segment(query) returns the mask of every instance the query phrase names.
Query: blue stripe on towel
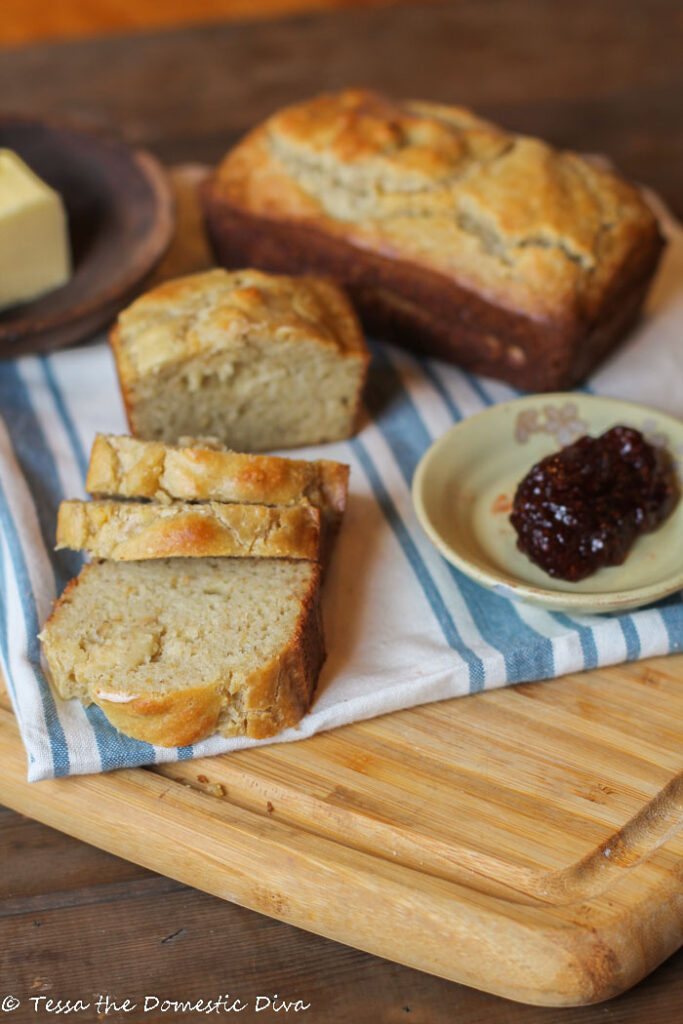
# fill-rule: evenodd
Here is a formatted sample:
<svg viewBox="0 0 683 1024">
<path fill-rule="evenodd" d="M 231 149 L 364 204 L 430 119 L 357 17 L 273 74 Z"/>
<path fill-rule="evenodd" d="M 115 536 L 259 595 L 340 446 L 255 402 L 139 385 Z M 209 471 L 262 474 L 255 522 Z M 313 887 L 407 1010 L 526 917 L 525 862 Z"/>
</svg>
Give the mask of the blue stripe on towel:
<svg viewBox="0 0 683 1024">
<path fill-rule="evenodd" d="M 566 628 L 573 630 L 578 634 L 582 650 L 585 670 L 597 667 L 599 662 L 597 645 L 595 639 L 594 633 L 591 627 L 583 625 L 564 613 L 556 612 L 552 612 L 552 616 L 558 623 Z"/>
<path fill-rule="evenodd" d="M 661 617 L 668 636 L 670 650 L 672 653 L 683 650 L 683 590 L 664 599 L 655 605 Z"/>
<path fill-rule="evenodd" d="M 154 747 L 149 743 L 131 738 L 118 731 L 109 721 L 104 713 L 98 706 L 93 704 L 85 709 L 88 720 L 93 729 L 104 772 L 136 764 L 155 764 L 155 759 Z"/>
<path fill-rule="evenodd" d="M 46 382 L 54 401 L 59 416 L 63 424 L 74 456 L 84 482 L 87 471 L 88 459 L 81 443 L 65 399 L 59 386 L 49 357 L 44 355 L 39 358 Z"/>
<path fill-rule="evenodd" d="M 40 667 L 40 650 L 37 636 L 40 627 L 34 595 L 31 585 L 28 569 L 15 524 L 11 514 L 4 490 L 0 481 L 0 520 L 19 588 L 23 596 L 22 607 L 27 637 L 27 654 L 40 694 L 53 762 L 53 769 L 55 776 L 60 777 L 68 774 L 70 765 L 69 756 L 63 729 L 58 717 L 54 699 Z"/>
<path fill-rule="evenodd" d="M 55 463 L 41 425 L 33 407 L 29 393 L 15 363 L 7 361 L 0 365 L 0 407 L 16 459 L 22 471 L 31 494 L 45 550 L 49 553 L 55 581 L 56 592 L 60 594 L 68 581 L 78 574 L 83 563 L 82 554 L 67 549 L 53 552 L 57 511 L 61 495 L 61 486 Z"/>
<path fill-rule="evenodd" d="M 464 374 L 473 391 L 476 393 L 485 406 L 489 406 L 493 404 L 493 401 L 486 391 L 482 382 L 478 376 L 472 373 L 468 372 Z M 516 389 L 514 389 L 516 396 L 521 397 L 524 393 Z"/>
<path fill-rule="evenodd" d="M 484 589 L 448 563 L 448 568 L 455 584 L 462 594 L 478 630 L 487 644 L 501 652 L 505 661 L 508 682 L 517 682 L 532 678 L 549 678 L 555 674 L 552 642 L 525 623 L 509 600 Z M 372 357 L 378 370 L 368 389 L 370 408 L 376 423 L 392 451 L 406 483 L 410 487 L 415 469 L 420 458 L 430 445 L 432 440 L 396 369 L 381 349 L 376 349 Z"/>
<path fill-rule="evenodd" d="M 114 728 L 99 707 L 92 705 L 85 709 L 88 720 L 92 728 L 101 762 L 103 771 L 116 769 L 132 763 L 155 763 L 154 748 L 151 744 L 128 737 Z M 84 480 L 87 470 L 87 458 L 79 439 L 65 399 L 47 358 L 43 356 L 41 360 L 41 366 L 58 414 L 67 435 L 74 458 Z M 56 485 L 59 489 L 59 499 L 63 497 L 55 467 Z"/>
<path fill-rule="evenodd" d="M 634 623 L 631 617 L 627 615 L 619 615 L 618 619 L 626 644 L 626 656 L 628 661 L 636 660 L 640 657 L 641 649 L 640 639 Z"/>
<path fill-rule="evenodd" d="M 431 363 L 423 362 L 419 363 L 422 373 L 439 395 L 455 423 L 460 422 L 463 418 L 462 412 L 451 396 L 443 381 L 435 371 Z M 481 392 L 478 390 L 475 392 L 481 400 L 488 404 L 482 397 Z"/>
<path fill-rule="evenodd" d="M 417 548 L 383 483 L 376 467 L 360 437 L 351 439 L 351 446 L 371 485 L 376 498 L 406 557 L 422 588 L 447 643 L 461 655 L 469 667 L 470 690 L 474 692 L 483 688 L 485 681 L 485 673 L 483 661 L 464 643 L 452 617 Z"/>
<path fill-rule="evenodd" d="M 5 669 L 6 682 L 16 703 L 16 692 L 13 679 L 9 669 L 9 647 L 8 643 L 9 615 L 8 603 L 5 596 L 8 591 L 6 568 L 3 547 L 0 542 L 0 651 Z"/>
</svg>

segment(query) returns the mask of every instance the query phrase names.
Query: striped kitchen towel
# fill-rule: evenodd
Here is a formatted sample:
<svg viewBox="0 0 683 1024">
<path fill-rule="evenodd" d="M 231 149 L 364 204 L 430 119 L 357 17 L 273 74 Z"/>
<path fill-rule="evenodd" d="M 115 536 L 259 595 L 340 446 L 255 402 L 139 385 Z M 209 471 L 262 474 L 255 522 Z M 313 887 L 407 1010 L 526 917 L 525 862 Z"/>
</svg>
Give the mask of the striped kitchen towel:
<svg viewBox="0 0 683 1024">
<path fill-rule="evenodd" d="M 491 404 L 517 396 L 513 389 L 386 346 L 375 345 L 367 421 L 359 435 L 349 442 L 302 450 L 299 456 L 335 458 L 351 465 L 351 491 L 348 511 L 325 588 L 324 613 L 328 656 L 312 711 L 299 725 L 276 738 L 283 741 L 417 704 L 614 663 L 673 652 L 683 648 L 683 605 L 680 594 L 632 614 L 574 617 L 528 607 L 482 589 L 444 561 L 419 529 L 411 504 L 410 485 L 415 466 L 429 444 L 455 422 Z M 99 709 L 56 699 L 43 674 L 37 635 L 54 601 L 82 565 L 79 553 L 53 550 L 57 508 L 62 498 L 83 496 L 88 453 L 96 432 L 127 432 L 113 363 L 105 341 L 87 347 L 0 363 L 0 659 L 27 753 L 29 780 L 202 756 L 254 745 L 256 741 L 213 737 L 190 748 L 160 748 L 124 737 L 111 727 Z M 679 416 L 683 413 L 683 233 L 670 225 L 671 242 L 644 320 L 630 341 L 590 382 L 591 391 L 640 401 Z"/>
</svg>

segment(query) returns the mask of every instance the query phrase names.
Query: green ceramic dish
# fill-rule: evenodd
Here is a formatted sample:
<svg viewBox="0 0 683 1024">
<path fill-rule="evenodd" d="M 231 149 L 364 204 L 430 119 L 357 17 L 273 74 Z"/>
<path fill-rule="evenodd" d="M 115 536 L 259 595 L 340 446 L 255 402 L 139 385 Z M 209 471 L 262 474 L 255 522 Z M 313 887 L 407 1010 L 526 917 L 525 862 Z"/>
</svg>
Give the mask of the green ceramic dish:
<svg viewBox="0 0 683 1024">
<path fill-rule="evenodd" d="M 622 566 L 603 569 L 576 585 L 550 577 L 519 551 L 509 516 L 516 487 L 534 463 L 585 434 L 596 436 L 618 423 L 640 429 L 651 443 L 666 445 L 678 469 L 680 480 L 683 475 L 683 423 L 667 415 L 633 403 L 574 393 L 534 395 L 493 407 L 458 424 L 432 445 L 419 463 L 413 481 L 413 501 L 421 526 L 444 557 L 477 582 L 503 595 L 553 609 L 582 613 L 620 611 L 643 606 L 683 588 L 683 498 L 660 528 L 638 539 Z"/>
</svg>

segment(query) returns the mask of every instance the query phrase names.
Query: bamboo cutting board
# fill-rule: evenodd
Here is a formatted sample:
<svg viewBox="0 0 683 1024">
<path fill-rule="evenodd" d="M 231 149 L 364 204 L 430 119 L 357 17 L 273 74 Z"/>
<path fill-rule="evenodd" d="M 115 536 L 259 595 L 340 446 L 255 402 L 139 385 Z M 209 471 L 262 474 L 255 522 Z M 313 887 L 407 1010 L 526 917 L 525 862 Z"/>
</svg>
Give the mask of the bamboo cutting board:
<svg viewBox="0 0 683 1024">
<path fill-rule="evenodd" d="M 0 697 L 0 802 L 106 850 L 231 901 L 389 959 L 522 1002 L 559 1006 L 596 1002 L 618 994 L 649 972 L 683 942 L 683 655 L 431 704 L 347 727 L 294 744 L 276 745 L 201 760 L 30 784 L 25 781 L 25 758 L 6 695 Z"/>
</svg>

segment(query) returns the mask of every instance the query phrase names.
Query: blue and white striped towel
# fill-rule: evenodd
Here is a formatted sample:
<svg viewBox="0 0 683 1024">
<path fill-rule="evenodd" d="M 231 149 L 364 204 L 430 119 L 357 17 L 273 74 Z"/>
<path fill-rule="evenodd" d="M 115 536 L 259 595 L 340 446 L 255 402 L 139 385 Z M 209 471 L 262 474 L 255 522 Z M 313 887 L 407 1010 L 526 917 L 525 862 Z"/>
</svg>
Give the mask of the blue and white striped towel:
<svg viewBox="0 0 683 1024">
<path fill-rule="evenodd" d="M 372 414 L 359 436 L 349 442 L 304 451 L 301 455 L 337 459 L 351 464 L 351 499 L 325 590 L 324 617 L 329 654 L 312 711 L 300 725 L 277 738 L 286 741 L 397 709 L 483 690 L 683 649 L 683 604 L 680 593 L 651 608 L 628 614 L 574 618 L 512 603 L 479 587 L 446 563 L 421 533 L 412 509 L 409 486 L 416 463 L 431 442 L 458 420 L 517 393 L 507 386 L 483 380 L 435 361 L 421 361 L 388 346 L 375 346 Z M 127 432 L 113 365 L 105 342 L 90 347 L 0 363 L 0 658 L 28 756 L 30 780 L 207 755 L 253 745 L 251 740 L 213 738 L 186 749 L 160 748 L 126 738 L 111 727 L 98 709 L 55 699 L 42 673 L 37 633 L 66 582 L 79 571 L 82 556 L 70 551 L 53 552 L 57 508 L 61 498 L 82 496 L 88 455 L 95 432 Z M 671 243 L 643 322 L 627 346 L 590 381 L 591 391 L 641 401 L 680 417 L 683 411 L 683 232 L 670 224 Z"/>
</svg>

